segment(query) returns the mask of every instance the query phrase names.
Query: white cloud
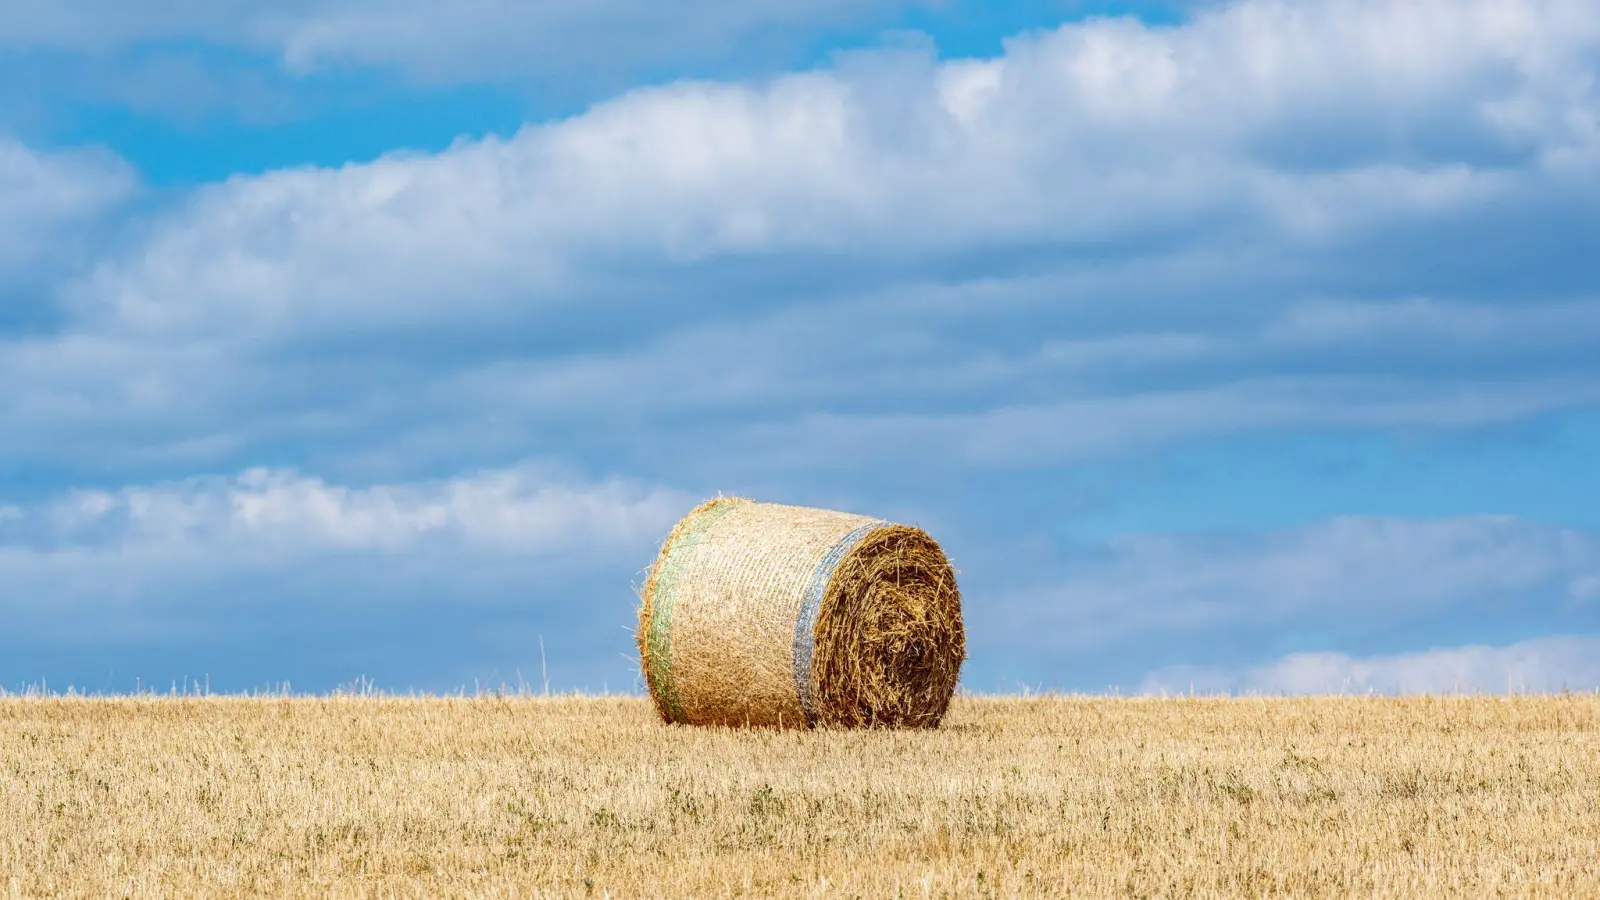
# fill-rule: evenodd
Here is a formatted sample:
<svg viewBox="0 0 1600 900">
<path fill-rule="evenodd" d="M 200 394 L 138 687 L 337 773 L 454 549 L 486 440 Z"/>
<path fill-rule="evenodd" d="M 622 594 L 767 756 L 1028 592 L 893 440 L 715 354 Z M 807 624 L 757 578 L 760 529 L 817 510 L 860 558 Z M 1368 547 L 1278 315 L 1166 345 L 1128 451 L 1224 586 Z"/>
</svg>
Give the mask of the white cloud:
<svg viewBox="0 0 1600 900">
<path fill-rule="evenodd" d="M 855 53 L 821 69 L 754 83 L 682 82 L 629 92 L 574 117 L 432 154 L 396 153 L 368 164 L 277 171 L 206 186 L 134 222 L 86 274 L 49 281 L 27 296 L 61 314 L 0 340 L 0 465 L 101 484 L 150 480 L 146 472 L 228 471 L 293 453 L 333 479 L 395 482 L 353 488 L 281 470 L 0 504 L 0 603 L 204 604 L 242 585 L 272 593 L 297 576 L 315 603 L 346 588 L 365 598 L 376 578 L 428 578 L 437 597 L 476 577 L 474 596 L 501 596 L 591 553 L 638 556 L 690 499 L 650 483 L 780 482 L 795 470 L 848 469 L 847 479 L 931 459 L 961 492 L 975 467 L 1041 466 L 1235 432 L 1476 428 L 1600 404 L 1600 371 L 1591 348 L 1600 302 L 1587 256 L 1600 220 L 1600 8 L 1581 0 L 1240 0 L 1171 28 L 1102 19 L 1012 38 L 999 59 L 942 61 L 914 50 Z M 1591 609 L 1600 579 L 1594 535 L 1512 518 L 1478 517 L 1427 522 L 1345 518 L 1281 534 L 1132 538 L 1084 552 L 1032 592 L 986 603 L 974 629 L 1072 649 L 1299 624 L 1436 620 L 1469 609 Z M 672 8 L 482 4 L 376 23 L 366 4 L 165 4 L 0 4 L 0 42 L 96 49 L 185 35 L 282 54 L 297 67 L 377 63 L 440 78 L 516 64 L 506 58 L 643 11 L 652 48 L 703 22 L 702 47 L 797 15 L 854 17 L 872 4 L 754 4 L 721 21 Z M 133 184 L 116 162 L 0 146 L 0 263 L 23 271 L 100 219 Z M 590 470 L 631 472 L 641 480 L 596 483 L 527 468 L 419 482 L 421 475 L 525 457 L 531 451 Z M 582 18 L 542 31 L 521 15 Z M 356 557 L 379 571 L 335 572 Z"/>
<path fill-rule="evenodd" d="M 81 259 L 84 249 L 79 240 L 82 230 L 98 222 L 132 193 L 136 183 L 130 169 L 110 154 L 90 152 L 51 154 L 36 152 L 0 134 L 0 220 L 0 285 L 42 261 L 64 262 Z"/>
<path fill-rule="evenodd" d="M 1266 665 L 1238 670 L 1200 667 L 1173 667 L 1150 673 L 1139 690 L 1144 694 L 1181 693 L 1315 694 L 1372 692 L 1386 694 L 1600 691 L 1600 636 L 1555 636 L 1503 646 L 1476 645 L 1399 654 L 1356 658 L 1340 653 L 1296 653 Z"/>
<path fill-rule="evenodd" d="M 567 304 L 619 264 L 680 264 L 763 251 L 824 251 L 849 255 L 944 251 L 1019 241 L 1106 241 L 1227 218 L 1316 240 L 1379 219 L 1433 214 L 1504 198 L 1541 172 L 1538 160 L 1595 151 L 1600 95 L 1571 87 L 1585 82 L 1600 44 L 1600 12 L 1588 3 L 1489 0 L 1396 4 L 1333 0 L 1294 6 L 1247 0 L 1178 28 L 1154 29 L 1128 21 L 1094 21 L 1012 41 L 1005 57 L 979 64 L 887 55 L 870 64 L 785 77 L 761 86 L 685 83 L 633 92 L 570 120 L 424 157 L 405 155 L 336 170 L 305 169 L 237 180 L 210 190 L 165 223 L 135 260 L 104 270 L 84 298 L 138 331 L 303 330 L 484 313 L 484 307 Z M 1324 153 L 1317 137 L 1301 139 L 1309 120 L 1349 144 L 1313 169 L 1279 157 L 1278 142 Z M 1484 108 L 1507 99 L 1526 100 L 1549 114 L 1507 122 Z M 1483 146 L 1535 160 L 1527 170 L 1477 163 Z M 1411 140 L 1388 137 L 1398 125 L 1427 130 Z"/>
<path fill-rule="evenodd" d="M 1600 600 L 1600 574 L 1591 577 L 1579 579 L 1572 586 L 1571 593 L 1575 599 L 1585 601 Z"/>
<path fill-rule="evenodd" d="M 135 596 L 156 604 L 194 581 L 265 571 L 285 574 L 352 553 L 374 555 L 407 566 L 423 565 L 435 577 L 484 565 L 485 560 L 541 561 L 552 570 L 614 558 L 619 551 L 634 551 L 648 564 L 648 549 L 693 502 L 679 492 L 617 479 L 584 483 L 533 465 L 420 483 L 349 487 L 287 470 L 250 470 L 232 478 L 206 477 L 142 487 L 77 491 L 32 505 L 6 507 L 0 517 L 0 577 L 14 588 L 1 603 L 24 604 L 87 599 L 136 584 Z"/>
<path fill-rule="evenodd" d="M 831 68 L 752 84 L 686 82 L 631 92 L 579 116 L 432 155 L 398 154 L 364 165 L 275 172 L 210 186 L 136 230 L 148 238 L 59 290 L 72 315 L 59 334 L 0 343 L 0 379 L 23 387 L 0 398 L 13 454 L 29 446 L 81 460 L 114 435 L 129 459 L 230 461 L 267 439 L 305 439 L 332 452 L 370 453 L 450 434 L 515 446 L 547 426 L 616 432 L 603 409 L 643 430 L 676 425 L 777 463 L 829 442 L 873 448 L 916 442 L 968 463 L 1040 463 L 1247 429 L 1463 427 L 1594 405 L 1599 377 L 1577 343 L 1600 307 L 1591 294 L 1482 298 L 1484 278 L 1456 279 L 1469 298 L 1430 297 L 1428 274 L 1442 256 L 1529 270 L 1521 255 L 1503 250 L 1498 220 L 1521 208 L 1581 211 L 1594 190 L 1600 9 L 1574 0 L 1283 3 L 1243 0 L 1168 29 L 1102 19 L 1012 39 L 1003 58 L 942 62 L 914 53 L 861 53 Z M 1588 219 L 1547 239 L 1572 244 Z M 1374 281 L 1340 299 L 1357 272 Z"/>
<path fill-rule="evenodd" d="M 996 633 L 1065 651 L 1184 636 L 1279 633 L 1284 628 L 1352 631 L 1369 635 L 1401 623 L 1436 622 L 1440 617 L 1522 609 L 1527 615 L 1583 614 L 1593 579 L 1600 576 L 1600 539 L 1591 533 L 1504 516 L 1481 515 L 1437 520 L 1342 517 L 1287 531 L 1262 534 L 1216 534 L 1129 536 L 1114 539 L 1089 554 L 1064 555 L 1068 565 L 1053 587 L 1022 590 L 997 604 Z"/>
<path fill-rule="evenodd" d="M 280 468 L 106 490 L 80 490 L 38 500 L 0 504 L 0 610 L 3 683 L 90 683 L 117 690 L 205 673 L 234 690 L 291 680 L 300 688 L 322 689 L 364 673 L 400 690 L 415 684 L 446 690 L 478 676 L 493 684 L 540 671 L 547 640 L 550 672 L 560 686 L 628 685 L 636 668 L 625 661 L 636 584 L 670 525 L 698 499 L 629 479 L 590 480 L 532 464 L 432 481 L 351 486 Z"/>
<path fill-rule="evenodd" d="M 723 0 L 699 0 L 667 6 L 627 0 L 602 0 L 581 4 L 500 0 L 470 0 L 447 11 L 425 0 L 404 0 L 399 4 L 374 0 L 347 0 L 325 5 L 284 29 L 281 47 L 286 64 L 297 71 L 346 62 L 400 67 L 427 77 L 441 78 L 577 68 L 601 59 L 639 66 L 737 53 L 739 42 L 783 30 L 870 21 L 888 10 L 908 4 L 886 0 L 825 0 L 808 3 L 780 0 L 728 3 Z"/>
<path fill-rule="evenodd" d="M 51 47 L 103 53 L 124 45 L 175 39 L 196 39 L 279 56 L 286 67 L 296 72 L 346 64 L 393 67 L 422 78 L 455 79 L 633 68 L 738 55 L 741 41 L 775 41 L 787 30 L 871 22 L 904 4 L 887 0 L 822 0 L 803 4 L 789 0 L 752 0 L 742 3 L 702 0 L 666 5 L 624 0 L 588 0 L 582 4 L 552 0 L 463 0 L 447 7 L 421 0 L 233 0 L 226 2 L 159 0 L 133 8 L 113 0 L 10 0 L 0 11 L 0 46 Z"/>
<path fill-rule="evenodd" d="M 1165 331 L 1159 322 L 1102 337 L 1044 338 L 1010 354 L 966 338 L 962 330 L 994 326 L 984 306 L 905 317 L 901 304 L 862 298 L 829 310 L 857 325 L 849 341 L 839 342 L 835 315 L 784 311 L 730 325 L 686 326 L 647 341 L 569 355 L 444 360 L 430 377 L 427 356 L 415 362 L 360 348 L 355 359 L 389 374 L 371 378 L 340 356 L 231 353 L 223 343 L 137 344 L 90 337 L 37 340 L 0 348 L 0 372 L 31 388 L 0 400 L 16 430 L 0 444 L 24 455 L 46 428 L 55 459 L 100 459 L 103 441 L 119 435 L 125 459 L 222 460 L 262 440 L 307 438 L 334 454 L 432 450 L 515 448 L 557 429 L 573 441 L 601 440 L 656 470 L 725 467 L 732 460 L 759 471 L 849 467 L 898 456 L 910 445 L 929 463 L 992 466 L 1059 464 L 1239 432 L 1310 429 L 1383 430 L 1483 428 L 1600 402 L 1600 380 L 1588 372 L 1587 344 L 1600 304 L 1552 304 L 1509 310 L 1458 304 L 1323 303 L 1290 307 L 1248 330 L 1236 322 Z M 719 451 L 712 456 L 660 435 L 684 429 Z M 153 428 L 171 435 L 146 446 Z M 411 384 L 399 404 L 395 382 Z M 619 422 L 637 439 L 619 441 Z"/>
<path fill-rule="evenodd" d="M 585 485 L 532 466 L 420 483 L 347 487 L 287 470 L 252 469 L 232 478 L 204 477 L 146 487 L 77 491 L 34 508 L 8 507 L 11 531 L 34 542 L 66 547 L 187 542 L 268 542 L 293 548 L 342 547 L 392 551 L 450 535 L 469 545 L 512 552 L 548 553 L 592 543 L 627 543 L 655 533 L 681 513 L 683 498 L 675 492 L 614 480 Z"/>
<path fill-rule="evenodd" d="M 1332 378 L 1256 378 L 1213 387 L 1076 398 L 1056 403 L 1014 406 L 972 413 L 850 415 L 816 414 L 778 425 L 759 424 L 735 430 L 734 444 L 771 465 L 828 467 L 822 448 L 850 447 L 850 454 L 834 458 L 837 466 L 901 454 L 908 445 L 967 464 L 1013 466 L 1069 463 L 1188 440 L 1271 430 L 1333 429 L 1352 430 L 1454 429 L 1504 424 L 1551 411 L 1600 404 L 1600 385 L 1589 379 L 1540 379 L 1521 383 L 1454 381 L 1439 383 L 1392 378 Z"/>
</svg>

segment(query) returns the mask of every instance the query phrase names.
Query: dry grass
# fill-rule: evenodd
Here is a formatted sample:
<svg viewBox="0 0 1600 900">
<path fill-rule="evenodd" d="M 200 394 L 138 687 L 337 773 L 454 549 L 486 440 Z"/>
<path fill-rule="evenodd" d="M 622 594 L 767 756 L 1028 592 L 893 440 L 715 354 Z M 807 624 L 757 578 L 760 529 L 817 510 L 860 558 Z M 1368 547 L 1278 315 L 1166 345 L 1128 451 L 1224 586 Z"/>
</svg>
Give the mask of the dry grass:
<svg viewBox="0 0 1600 900">
<path fill-rule="evenodd" d="M 940 731 L 855 733 L 748 732 L 663 727 L 644 699 L 0 699 L 0 896 L 456 895 L 669 896 L 1399 895 L 1600 894 L 1600 697 L 1540 698 L 1133 700 L 1063 698 L 958 700 Z"/>
</svg>

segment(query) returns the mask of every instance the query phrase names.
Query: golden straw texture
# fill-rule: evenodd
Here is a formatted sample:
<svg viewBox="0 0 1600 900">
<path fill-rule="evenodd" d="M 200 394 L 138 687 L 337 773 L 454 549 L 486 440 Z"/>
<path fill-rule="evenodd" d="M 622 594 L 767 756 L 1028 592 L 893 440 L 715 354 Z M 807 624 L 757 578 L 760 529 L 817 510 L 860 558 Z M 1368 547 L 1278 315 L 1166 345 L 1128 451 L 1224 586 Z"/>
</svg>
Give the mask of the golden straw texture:
<svg viewBox="0 0 1600 900">
<path fill-rule="evenodd" d="M 0 699 L 0 900 L 230 898 L 484 898 L 506 900 L 633 898 L 906 898 L 1329 898 L 1600 898 L 1600 696 L 1111 699 L 1078 697 L 956 698 L 940 729 L 829 731 L 662 727 L 648 701 L 633 697 Z"/>
<path fill-rule="evenodd" d="M 778 726 L 937 726 L 953 694 L 965 650 L 959 595 L 953 570 L 937 544 L 921 530 L 847 513 L 720 498 L 697 507 L 667 536 L 643 590 L 637 636 L 645 678 L 664 721 L 693 724 Z"/>
</svg>

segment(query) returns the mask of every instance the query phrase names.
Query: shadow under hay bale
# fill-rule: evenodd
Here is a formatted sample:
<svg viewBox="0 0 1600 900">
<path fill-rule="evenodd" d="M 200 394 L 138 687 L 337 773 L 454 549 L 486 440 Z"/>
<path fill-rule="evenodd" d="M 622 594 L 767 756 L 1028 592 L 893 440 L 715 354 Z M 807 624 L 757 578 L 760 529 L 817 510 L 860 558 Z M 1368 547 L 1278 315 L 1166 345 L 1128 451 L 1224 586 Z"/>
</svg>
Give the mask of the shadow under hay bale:
<svg viewBox="0 0 1600 900">
<path fill-rule="evenodd" d="M 719 497 L 696 508 L 672 529 L 651 569 L 643 590 L 637 634 L 642 667 L 657 710 L 668 723 L 794 727 L 935 727 L 949 706 L 965 655 L 965 637 L 955 573 L 938 544 L 920 529 L 838 512 Z"/>
</svg>

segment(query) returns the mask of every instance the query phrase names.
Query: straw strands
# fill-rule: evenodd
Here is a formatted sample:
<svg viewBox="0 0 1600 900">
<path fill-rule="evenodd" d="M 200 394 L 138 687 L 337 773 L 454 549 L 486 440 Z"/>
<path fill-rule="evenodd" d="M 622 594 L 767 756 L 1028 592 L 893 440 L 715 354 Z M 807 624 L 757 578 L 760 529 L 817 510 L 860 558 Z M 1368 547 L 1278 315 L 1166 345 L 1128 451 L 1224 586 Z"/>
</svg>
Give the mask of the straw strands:
<svg viewBox="0 0 1600 900">
<path fill-rule="evenodd" d="M 718 497 L 691 511 L 668 535 L 644 585 L 637 636 L 643 670 L 658 712 L 669 723 L 795 727 L 934 727 L 948 708 L 966 651 L 956 574 L 937 543 L 919 529 L 852 514 Z"/>
</svg>

